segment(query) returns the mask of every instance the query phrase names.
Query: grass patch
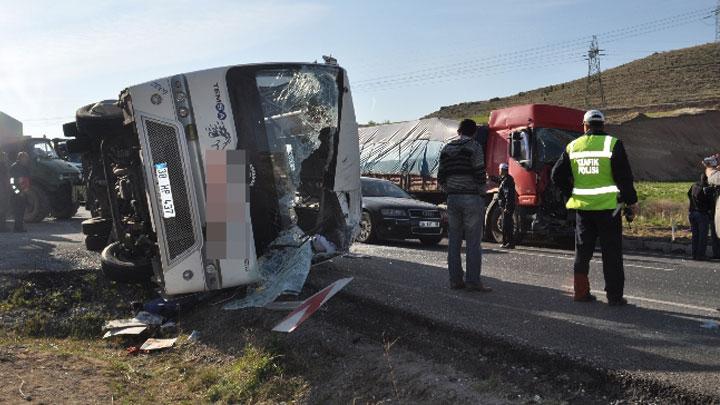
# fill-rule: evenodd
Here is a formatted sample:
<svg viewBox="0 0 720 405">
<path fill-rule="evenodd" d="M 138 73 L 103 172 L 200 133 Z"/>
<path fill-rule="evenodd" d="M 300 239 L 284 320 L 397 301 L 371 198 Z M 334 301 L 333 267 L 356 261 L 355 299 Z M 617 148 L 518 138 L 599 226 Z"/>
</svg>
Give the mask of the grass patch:
<svg viewBox="0 0 720 405">
<path fill-rule="evenodd" d="M 479 125 L 485 125 L 488 123 L 489 119 L 489 113 L 485 113 L 487 114 L 474 115 L 470 117 L 473 120 Z"/>
<path fill-rule="evenodd" d="M 625 225 L 626 234 L 642 237 L 652 237 L 670 239 L 674 236 L 677 239 L 684 239 L 689 237 L 688 206 L 687 192 L 693 182 L 637 182 L 635 186 L 638 193 L 639 214 L 630 226 Z M 675 231 L 673 236 L 673 226 Z"/>
<path fill-rule="evenodd" d="M 116 284 L 108 281 L 94 272 L 60 273 L 32 273 L 3 279 L 3 288 L 0 292 L 0 314 L 4 321 L 4 326 L 23 336 L 42 337 L 72 337 L 89 339 L 99 337 L 104 320 L 130 315 L 130 302 L 137 300 L 144 301 L 154 295 L 151 289 L 137 286 Z"/>
</svg>

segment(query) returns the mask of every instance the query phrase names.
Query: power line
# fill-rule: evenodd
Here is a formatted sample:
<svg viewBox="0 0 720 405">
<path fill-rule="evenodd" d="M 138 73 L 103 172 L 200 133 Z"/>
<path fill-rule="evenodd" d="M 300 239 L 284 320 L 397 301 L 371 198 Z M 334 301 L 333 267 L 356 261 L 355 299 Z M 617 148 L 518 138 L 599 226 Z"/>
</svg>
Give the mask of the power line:
<svg viewBox="0 0 720 405">
<path fill-rule="evenodd" d="M 556 53 L 560 53 L 564 50 L 579 49 L 580 43 L 586 43 L 589 36 L 577 39 L 498 55 L 491 57 L 479 58 L 402 73 L 392 74 L 354 82 L 353 87 L 361 91 L 371 89 L 384 89 L 389 86 L 394 87 L 398 84 L 409 82 L 420 82 L 422 78 L 432 79 L 440 75 L 454 75 L 465 76 L 465 70 L 470 69 L 488 68 L 487 63 L 494 61 L 504 61 L 506 62 L 489 65 L 493 68 L 518 63 L 526 63 L 527 59 L 536 55 L 546 55 Z M 613 42 L 628 38 L 668 29 L 687 24 L 707 17 L 711 9 L 705 8 L 636 25 L 608 31 L 599 35 L 604 38 L 608 38 L 606 42 Z"/>
</svg>

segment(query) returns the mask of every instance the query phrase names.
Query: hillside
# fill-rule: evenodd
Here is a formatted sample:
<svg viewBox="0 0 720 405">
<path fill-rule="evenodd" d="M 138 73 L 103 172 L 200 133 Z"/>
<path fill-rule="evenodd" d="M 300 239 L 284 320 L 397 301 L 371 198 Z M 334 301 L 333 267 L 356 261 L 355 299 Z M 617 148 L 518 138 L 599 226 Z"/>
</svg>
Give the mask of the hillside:
<svg viewBox="0 0 720 405">
<path fill-rule="evenodd" d="M 673 110 L 684 107 L 697 107 L 715 109 L 720 109 L 720 44 L 712 43 L 678 50 L 656 53 L 650 56 L 604 71 L 602 77 L 607 106 L 605 110 L 611 120 L 622 121 L 623 116 L 632 111 L 641 112 L 653 112 Z M 485 101 L 470 102 L 441 107 L 439 111 L 433 112 L 425 117 L 461 118 L 466 117 L 477 117 L 481 120 L 488 115 L 491 110 L 513 105 L 532 103 L 545 103 L 585 109 L 586 77 L 572 81 L 541 88 L 506 97 L 498 97 Z M 594 108 L 599 101 L 599 97 L 590 103 Z"/>
</svg>

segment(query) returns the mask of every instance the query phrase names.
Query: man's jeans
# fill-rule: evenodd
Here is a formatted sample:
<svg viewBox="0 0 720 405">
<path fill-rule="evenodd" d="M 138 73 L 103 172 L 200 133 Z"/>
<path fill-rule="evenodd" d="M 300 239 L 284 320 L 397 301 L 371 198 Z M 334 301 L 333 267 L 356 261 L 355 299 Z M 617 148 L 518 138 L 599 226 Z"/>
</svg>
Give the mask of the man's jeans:
<svg viewBox="0 0 720 405">
<path fill-rule="evenodd" d="M 482 254 L 480 244 L 482 236 L 485 213 L 485 202 L 483 197 L 479 195 L 449 194 L 447 200 L 449 223 L 448 237 L 449 241 L 448 256 L 448 265 L 451 284 L 460 284 L 463 280 L 463 272 L 461 260 L 461 248 L 464 235 L 466 242 L 466 264 L 465 283 L 475 285 L 480 284 L 480 279 Z"/>
</svg>

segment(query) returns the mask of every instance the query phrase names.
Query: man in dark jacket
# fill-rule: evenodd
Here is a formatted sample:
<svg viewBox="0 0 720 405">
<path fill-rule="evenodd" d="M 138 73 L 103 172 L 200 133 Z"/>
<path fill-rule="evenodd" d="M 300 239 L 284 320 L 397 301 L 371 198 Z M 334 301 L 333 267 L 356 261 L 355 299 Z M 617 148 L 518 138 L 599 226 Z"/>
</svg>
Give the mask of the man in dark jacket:
<svg viewBox="0 0 720 405">
<path fill-rule="evenodd" d="M 514 221 L 513 217 L 515 208 L 516 198 L 516 193 L 514 179 L 509 173 L 509 167 L 507 163 L 502 163 L 499 165 L 500 173 L 500 182 L 498 190 L 498 204 L 502 211 L 503 220 L 502 221 L 502 248 L 514 249 L 515 245 L 513 238 L 514 226 Z"/>
<path fill-rule="evenodd" d="M 30 156 L 25 152 L 18 152 L 16 161 L 10 168 L 10 179 L 13 192 L 12 203 L 14 218 L 14 223 L 13 232 L 26 232 L 24 225 L 24 217 L 26 202 L 26 195 L 30 186 Z"/>
<path fill-rule="evenodd" d="M 0 150 L 0 232 L 7 232 L 6 220 L 10 205 L 10 201 L 12 193 L 9 180 L 9 168 L 7 162 L 7 158 L 4 152 Z"/>
<path fill-rule="evenodd" d="M 692 256 L 693 260 L 705 260 L 705 255 L 707 248 L 708 229 L 711 219 L 713 205 L 711 188 L 707 181 L 707 176 L 703 173 L 699 181 L 693 184 L 688 191 L 689 207 L 689 221 L 691 226 L 692 238 Z"/>
<path fill-rule="evenodd" d="M 461 122 L 457 132 L 460 138 L 449 143 L 441 150 L 438 174 L 439 184 L 448 195 L 447 200 L 449 223 L 448 237 L 449 241 L 448 254 L 448 265 L 451 289 L 466 288 L 473 291 L 490 292 L 490 288 L 483 285 L 480 279 L 482 255 L 480 243 L 482 236 L 485 206 L 484 200 L 486 176 L 482 146 L 474 140 L 478 125 L 472 120 L 466 119 Z M 466 242 L 466 269 L 464 282 L 461 258 L 461 248 L 464 234 Z"/>
<path fill-rule="evenodd" d="M 633 176 L 623 144 L 620 140 L 604 132 L 604 116 L 599 110 L 586 111 L 583 121 L 585 134 L 569 144 L 552 170 L 552 179 L 567 198 L 566 208 L 576 210 L 574 279 L 575 301 L 582 302 L 593 302 L 597 298 L 590 293 L 590 287 L 588 279 L 589 266 L 598 236 L 601 241 L 603 269 L 608 303 L 612 306 L 621 306 L 628 303 L 624 296 L 624 274 L 622 252 L 622 227 L 620 211 L 622 204 L 626 205 L 626 216 L 630 219 L 635 216 L 637 198 L 637 194 L 633 184 Z"/>
</svg>

